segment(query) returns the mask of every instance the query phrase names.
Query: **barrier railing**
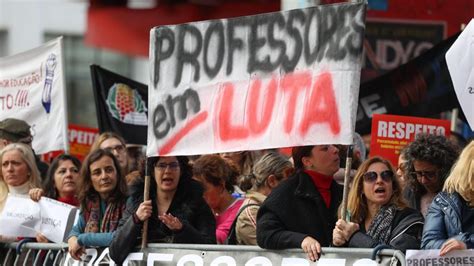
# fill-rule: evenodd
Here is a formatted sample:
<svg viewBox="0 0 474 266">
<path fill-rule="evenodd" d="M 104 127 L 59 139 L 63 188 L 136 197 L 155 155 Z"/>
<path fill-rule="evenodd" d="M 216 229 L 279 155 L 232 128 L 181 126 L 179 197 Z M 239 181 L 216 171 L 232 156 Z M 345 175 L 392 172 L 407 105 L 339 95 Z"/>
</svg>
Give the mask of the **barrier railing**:
<svg viewBox="0 0 474 266">
<path fill-rule="evenodd" d="M 232 266 L 238 265 L 253 266 L 281 265 L 288 266 L 305 266 L 316 265 L 320 266 L 331 265 L 339 266 L 352 265 L 400 265 L 405 266 L 405 257 L 403 253 L 397 250 L 379 249 L 329 248 L 323 248 L 321 257 L 317 263 L 308 261 L 304 252 L 300 249 L 276 250 L 267 250 L 254 246 L 210 245 L 170 244 L 150 244 L 148 248 L 142 251 L 138 249 L 129 254 L 123 265 L 202 265 L 221 266 L 225 265 Z M 72 265 L 76 266 L 85 265 L 107 265 L 111 266 L 116 265 L 110 258 L 108 249 L 97 249 L 91 248 L 87 249 L 82 261 L 73 260 L 68 253 L 66 244 L 25 243 L 18 247 L 18 243 L 9 243 L 0 248 L 0 265 Z"/>
</svg>

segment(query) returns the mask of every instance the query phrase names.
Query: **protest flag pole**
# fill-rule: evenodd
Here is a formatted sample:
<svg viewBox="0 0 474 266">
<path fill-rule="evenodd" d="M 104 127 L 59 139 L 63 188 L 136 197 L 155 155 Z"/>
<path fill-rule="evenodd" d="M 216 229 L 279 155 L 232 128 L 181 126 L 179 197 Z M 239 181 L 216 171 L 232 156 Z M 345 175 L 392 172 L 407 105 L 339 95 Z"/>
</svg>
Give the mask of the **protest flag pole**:
<svg viewBox="0 0 474 266">
<path fill-rule="evenodd" d="M 344 180 L 343 195 L 341 213 L 341 217 L 345 222 L 348 218 L 347 211 L 347 205 L 349 188 L 349 184 L 351 168 L 353 151 L 353 145 L 349 145 L 347 150 L 347 154 L 345 168 Z"/>
<path fill-rule="evenodd" d="M 459 108 L 454 108 L 452 109 L 451 118 L 451 130 L 452 132 L 456 130 L 457 119 L 459 115 Z M 465 29 L 466 25 L 467 24 L 463 24 L 465 23 L 461 24 L 460 30 L 463 31 Z"/>
<path fill-rule="evenodd" d="M 63 35 L 59 37 L 61 56 L 59 60 L 61 60 L 61 80 L 63 87 L 63 100 L 62 98 L 64 105 L 63 111 L 64 119 L 63 139 L 64 145 L 64 150 L 65 154 L 70 154 L 70 150 L 68 134 L 68 125 L 67 98 L 66 83 L 65 74 L 64 55 Z"/>
<path fill-rule="evenodd" d="M 150 183 L 150 177 L 148 169 L 148 158 L 146 158 L 145 169 L 144 191 L 144 201 L 150 200 L 149 199 Z M 144 249 L 147 247 L 147 239 L 148 223 L 149 219 L 148 219 L 144 221 L 142 235 L 142 239 L 141 248 Z"/>
</svg>

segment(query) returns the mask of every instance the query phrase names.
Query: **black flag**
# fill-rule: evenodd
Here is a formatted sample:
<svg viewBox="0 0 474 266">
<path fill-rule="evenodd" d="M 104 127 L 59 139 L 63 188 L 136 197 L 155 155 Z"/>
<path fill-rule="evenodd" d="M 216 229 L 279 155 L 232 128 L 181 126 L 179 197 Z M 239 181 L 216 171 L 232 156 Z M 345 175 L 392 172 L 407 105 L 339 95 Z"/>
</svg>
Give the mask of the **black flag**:
<svg viewBox="0 0 474 266">
<path fill-rule="evenodd" d="M 148 114 L 147 110 L 148 98 L 148 91 L 147 86 L 143 84 L 117 74 L 95 65 L 91 65 L 91 72 L 99 129 L 100 133 L 108 131 L 114 132 L 122 136 L 128 144 L 138 144 L 147 145 L 147 132 Z"/>
<path fill-rule="evenodd" d="M 370 133 L 371 127 L 371 118 L 373 113 L 416 116 L 419 117 L 430 117 L 459 106 L 459 105 L 447 67 L 445 57 L 447 51 L 458 37 L 459 33 L 434 46 L 434 47 L 416 58 L 385 74 L 370 81 L 363 83 L 360 88 L 356 127 L 356 131 L 361 134 L 366 134 Z"/>
</svg>

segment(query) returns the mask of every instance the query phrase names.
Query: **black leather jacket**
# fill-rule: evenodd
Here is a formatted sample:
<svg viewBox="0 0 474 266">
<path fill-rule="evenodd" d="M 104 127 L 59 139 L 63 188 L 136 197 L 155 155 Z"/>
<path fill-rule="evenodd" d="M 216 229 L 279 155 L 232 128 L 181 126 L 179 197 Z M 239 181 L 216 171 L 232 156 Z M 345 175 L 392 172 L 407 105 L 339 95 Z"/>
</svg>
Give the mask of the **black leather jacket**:
<svg viewBox="0 0 474 266">
<path fill-rule="evenodd" d="M 421 237 L 423 229 L 423 217 L 419 211 L 410 208 L 406 208 L 401 210 L 397 210 L 394 217 L 391 225 L 392 229 L 390 236 L 390 240 L 388 244 L 394 249 L 400 250 L 404 252 L 408 249 L 420 249 Z M 382 243 L 379 241 L 360 231 L 359 232 L 354 233 L 349 240 L 348 247 L 366 248 L 372 248 Z"/>
<path fill-rule="evenodd" d="M 264 202 L 260 208 L 257 215 L 257 242 L 260 247 L 270 249 L 277 249 L 300 248 L 303 240 L 306 236 L 310 236 L 317 240 L 323 246 L 329 246 L 332 242 L 332 231 L 337 220 L 337 209 L 341 202 L 342 196 L 342 186 L 333 181 L 331 185 L 331 192 L 330 207 L 327 208 L 321 195 L 313 183 L 310 176 L 302 171 L 300 171 L 274 189 Z"/>
<path fill-rule="evenodd" d="M 202 196 L 202 188 L 196 181 L 188 179 L 186 180 L 181 180 L 175 195 L 168 210 L 172 215 L 179 218 L 184 227 L 178 232 L 173 232 L 158 219 L 158 210 L 156 202 L 156 186 L 155 182 L 151 182 L 150 189 L 150 199 L 152 199 L 153 213 L 148 222 L 148 243 L 183 243 L 212 244 L 216 244 L 215 232 L 216 228 L 214 215 L 205 201 Z M 131 195 L 127 202 L 127 206 L 119 225 L 109 248 L 110 256 L 116 264 L 121 264 L 132 250 L 141 242 L 142 230 L 143 223 L 133 216 L 143 200 L 143 191 L 144 183 L 142 181 L 137 184 L 133 185 L 131 189 Z"/>
</svg>

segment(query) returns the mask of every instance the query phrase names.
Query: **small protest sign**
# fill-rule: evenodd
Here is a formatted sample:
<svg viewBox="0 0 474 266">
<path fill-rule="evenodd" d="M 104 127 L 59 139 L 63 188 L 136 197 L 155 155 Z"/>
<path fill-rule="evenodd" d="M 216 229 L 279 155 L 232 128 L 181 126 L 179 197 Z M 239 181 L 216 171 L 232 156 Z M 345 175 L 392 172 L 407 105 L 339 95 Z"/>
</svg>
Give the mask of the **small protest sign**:
<svg viewBox="0 0 474 266">
<path fill-rule="evenodd" d="M 398 159 L 400 151 L 406 145 L 414 140 L 416 136 L 421 133 L 441 135 L 446 136 L 450 136 L 450 121 L 446 120 L 433 119 L 414 117 L 390 115 L 375 114 L 372 119 L 372 135 L 370 149 L 370 156 L 380 156 L 391 161 L 394 166 L 398 165 Z"/>
<path fill-rule="evenodd" d="M 34 202 L 27 196 L 21 195 L 9 194 L 4 208 L 0 216 L 0 235 L 12 237 L 35 237 L 37 233 L 41 233 L 52 242 L 59 243 L 65 242 L 68 234 L 72 228 L 78 208 L 43 196 L 39 202 Z"/>
<path fill-rule="evenodd" d="M 441 257 L 439 254 L 441 250 L 407 250 L 406 255 L 406 266 L 435 266 L 433 265 L 441 266 L 463 266 L 474 265 L 474 250 L 470 249 L 471 250 L 455 250 L 451 251 L 447 254 Z"/>
</svg>

